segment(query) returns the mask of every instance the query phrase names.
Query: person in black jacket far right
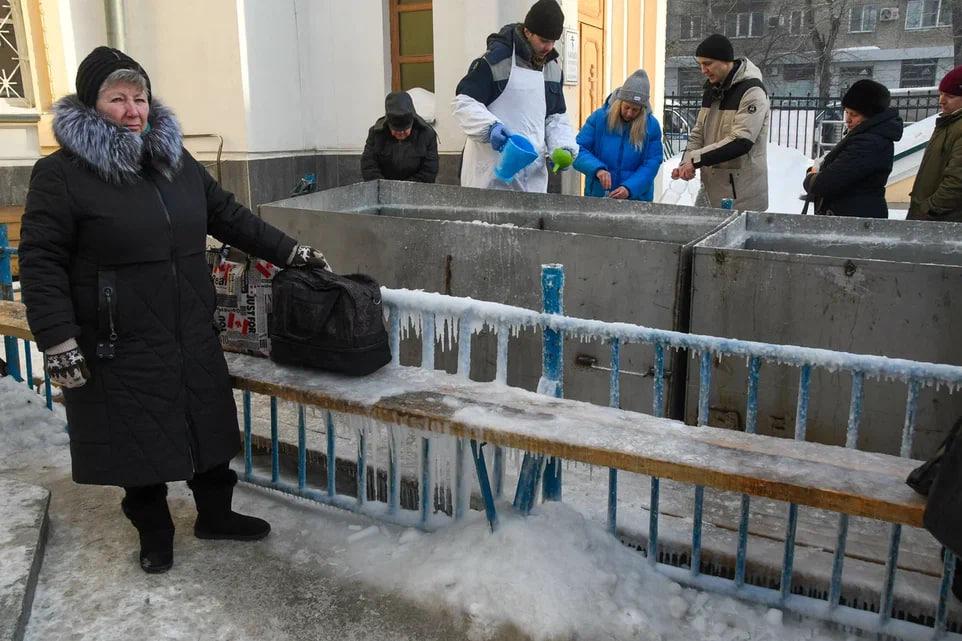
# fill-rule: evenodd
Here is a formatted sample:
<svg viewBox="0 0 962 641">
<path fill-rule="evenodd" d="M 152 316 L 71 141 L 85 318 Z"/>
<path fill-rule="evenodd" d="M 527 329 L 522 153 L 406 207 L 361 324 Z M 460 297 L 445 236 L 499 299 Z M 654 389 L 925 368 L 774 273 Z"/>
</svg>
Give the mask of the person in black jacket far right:
<svg viewBox="0 0 962 641">
<path fill-rule="evenodd" d="M 436 131 L 416 113 L 412 99 L 408 92 L 390 92 L 385 99 L 385 114 L 370 128 L 361 160 L 361 169 L 363 180 L 389 179 L 429 183 L 435 183 L 439 165 Z"/>
<path fill-rule="evenodd" d="M 903 123 L 897 111 L 889 108 L 890 94 L 886 87 L 872 80 L 862 79 L 853 84 L 842 98 L 847 135 L 822 159 L 820 165 L 809 168 L 803 183 L 809 201 L 815 201 L 815 214 L 880 218 L 888 218 L 888 210 L 885 198 L 885 187 L 893 165 L 894 143 L 902 138 Z"/>
</svg>

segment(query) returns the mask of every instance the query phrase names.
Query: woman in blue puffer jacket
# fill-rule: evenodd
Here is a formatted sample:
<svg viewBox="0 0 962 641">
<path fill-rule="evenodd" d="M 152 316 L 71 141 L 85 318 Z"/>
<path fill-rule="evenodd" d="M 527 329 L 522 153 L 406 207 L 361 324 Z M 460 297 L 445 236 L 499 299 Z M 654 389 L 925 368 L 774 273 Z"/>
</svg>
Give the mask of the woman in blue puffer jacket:
<svg viewBox="0 0 962 641">
<path fill-rule="evenodd" d="M 581 149 L 573 166 L 586 176 L 585 196 L 652 201 L 654 196 L 654 179 L 663 160 L 661 127 L 651 112 L 649 101 L 650 85 L 646 71 L 638 70 L 597 110 L 588 118 L 577 137 Z"/>
</svg>

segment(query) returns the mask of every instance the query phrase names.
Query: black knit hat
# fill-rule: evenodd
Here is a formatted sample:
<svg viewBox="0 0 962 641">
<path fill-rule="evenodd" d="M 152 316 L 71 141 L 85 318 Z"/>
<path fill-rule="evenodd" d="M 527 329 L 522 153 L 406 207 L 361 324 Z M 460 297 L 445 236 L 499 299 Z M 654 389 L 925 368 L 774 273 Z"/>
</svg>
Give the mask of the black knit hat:
<svg viewBox="0 0 962 641">
<path fill-rule="evenodd" d="M 871 117 L 883 112 L 890 106 L 890 92 L 884 85 L 869 79 L 863 79 L 854 83 L 843 96 L 841 105 L 867 117 Z"/>
<path fill-rule="evenodd" d="M 116 70 L 127 69 L 137 71 L 144 77 L 149 101 L 152 95 L 149 77 L 144 69 L 134 60 L 119 50 L 104 46 L 98 46 L 80 64 L 77 72 L 76 83 L 77 95 L 81 102 L 90 107 L 94 107 L 102 84 L 107 77 Z"/>
<path fill-rule="evenodd" d="M 538 0 L 529 10 L 524 20 L 523 26 L 531 32 L 547 40 L 558 40 L 562 36 L 564 25 L 564 14 L 557 0 Z"/>
<path fill-rule="evenodd" d="M 700 43 L 696 50 L 695 56 L 707 58 L 720 61 L 731 62 L 735 59 L 733 47 L 728 38 L 720 34 L 712 34 Z"/>
</svg>

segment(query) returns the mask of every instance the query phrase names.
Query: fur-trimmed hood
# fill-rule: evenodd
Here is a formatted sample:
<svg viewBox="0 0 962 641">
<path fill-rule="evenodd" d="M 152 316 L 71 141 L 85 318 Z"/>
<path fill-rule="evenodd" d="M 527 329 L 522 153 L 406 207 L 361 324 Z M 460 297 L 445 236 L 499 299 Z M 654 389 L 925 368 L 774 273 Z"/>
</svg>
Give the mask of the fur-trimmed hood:
<svg viewBox="0 0 962 641">
<path fill-rule="evenodd" d="M 152 99 L 148 118 L 149 130 L 143 134 L 132 132 L 111 122 L 93 108 L 85 106 L 73 93 L 57 101 L 54 106 L 53 132 L 59 144 L 79 161 L 107 182 L 115 184 L 130 184 L 142 179 L 144 166 L 149 165 L 171 181 L 179 170 L 182 162 L 182 135 L 179 123 L 171 110 L 156 99 Z"/>
</svg>

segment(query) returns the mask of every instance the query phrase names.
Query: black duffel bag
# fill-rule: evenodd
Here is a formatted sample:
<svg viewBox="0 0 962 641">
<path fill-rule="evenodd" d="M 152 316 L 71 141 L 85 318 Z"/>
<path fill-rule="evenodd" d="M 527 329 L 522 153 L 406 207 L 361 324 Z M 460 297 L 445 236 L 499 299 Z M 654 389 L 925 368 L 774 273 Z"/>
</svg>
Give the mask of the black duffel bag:
<svg viewBox="0 0 962 641">
<path fill-rule="evenodd" d="M 364 274 L 338 275 L 319 268 L 282 269 L 272 280 L 272 312 L 269 330 L 271 342 L 271 359 L 278 363 L 306 366 L 354 376 L 368 375 L 390 362 L 391 356 L 387 333 L 385 329 L 379 284 Z"/>
</svg>

